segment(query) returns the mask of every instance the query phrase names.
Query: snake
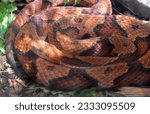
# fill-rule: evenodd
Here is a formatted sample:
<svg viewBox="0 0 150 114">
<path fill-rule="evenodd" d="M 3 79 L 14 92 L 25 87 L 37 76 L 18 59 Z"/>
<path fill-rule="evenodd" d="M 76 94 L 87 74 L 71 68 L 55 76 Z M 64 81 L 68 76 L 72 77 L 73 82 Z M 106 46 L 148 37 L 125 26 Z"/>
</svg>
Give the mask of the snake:
<svg viewBox="0 0 150 114">
<path fill-rule="evenodd" d="M 140 20 L 135 17 L 119 14 L 113 14 L 111 2 L 110 0 L 81 0 L 79 4 L 74 5 L 74 0 L 70 0 L 66 5 L 63 0 L 34 0 L 34 1 L 25 6 L 10 25 L 5 35 L 6 51 L 7 60 L 18 73 L 20 66 L 26 74 L 35 82 L 53 89 L 68 90 L 76 90 L 96 86 L 102 89 L 108 89 L 126 86 L 146 86 L 150 84 L 150 26 L 148 21 Z"/>
</svg>

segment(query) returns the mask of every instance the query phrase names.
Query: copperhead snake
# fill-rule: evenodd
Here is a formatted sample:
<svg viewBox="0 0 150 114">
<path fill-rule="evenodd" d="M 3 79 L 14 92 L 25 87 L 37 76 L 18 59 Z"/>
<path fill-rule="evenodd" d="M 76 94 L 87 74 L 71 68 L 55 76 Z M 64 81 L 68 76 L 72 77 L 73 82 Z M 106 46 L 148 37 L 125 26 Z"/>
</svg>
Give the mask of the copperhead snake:
<svg viewBox="0 0 150 114">
<path fill-rule="evenodd" d="M 55 88 L 65 90 L 83 89 L 92 86 L 98 86 L 101 88 L 112 88 L 124 86 L 142 86 L 150 84 L 150 26 L 147 21 L 143 21 L 130 16 L 120 15 L 112 15 L 112 8 L 110 0 L 82 0 L 78 6 L 74 7 L 69 7 L 74 4 L 74 0 L 70 0 L 67 6 L 63 6 L 63 0 L 56 0 L 52 2 L 52 0 L 35 0 L 30 3 L 22 10 L 14 21 L 13 21 L 5 35 L 7 57 L 13 68 L 17 70 L 17 66 L 16 61 L 19 61 L 24 71 L 35 81 L 40 84 L 42 84 L 51 88 Z"/>
</svg>

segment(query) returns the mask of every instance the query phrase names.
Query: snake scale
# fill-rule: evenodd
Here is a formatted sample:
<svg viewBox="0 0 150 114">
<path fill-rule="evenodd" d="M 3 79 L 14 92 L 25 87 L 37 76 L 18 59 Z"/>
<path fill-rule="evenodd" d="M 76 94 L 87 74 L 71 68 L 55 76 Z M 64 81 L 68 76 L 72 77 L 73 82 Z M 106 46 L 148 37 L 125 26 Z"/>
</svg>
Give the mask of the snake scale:
<svg viewBox="0 0 150 114">
<path fill-rule="evenodd" d="M 23 69 L 32 79 L 38 83 L 52 88 L 66 90 L 81 89 L 93 86 L 99 86 L 99 88 L 112 88 L 126 86 L 145 86 L 150 84 L 150 26 L 147 21 L 143 21 L 130 16 L 120 15 L 113 15 L 112 12 L 111 0 L 82 0 L 77 6 L 73 7 L 74 0 L 70 0 L 68 4 L 64 7 L 63 0 L 35 0 L 30 3 L 22 10 L 14 21 L 13 21 L 5 35 L 7 58 L 10 63 L 17 72 L 18 68 L 17 60 Z"/>
</svg>

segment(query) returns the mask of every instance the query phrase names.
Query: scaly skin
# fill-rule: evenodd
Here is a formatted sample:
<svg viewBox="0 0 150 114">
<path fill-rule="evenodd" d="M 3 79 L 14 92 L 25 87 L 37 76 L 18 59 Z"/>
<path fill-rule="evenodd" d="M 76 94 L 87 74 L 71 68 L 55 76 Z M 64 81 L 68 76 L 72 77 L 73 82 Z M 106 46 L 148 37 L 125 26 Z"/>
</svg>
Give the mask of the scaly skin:
<svg viewBox="0 0 150 114">
<path fill-rule="evenodd" d="M 85 7 L 61 7 L 63 0 L 57 1 L 50 3 L 43 0 L 35 1 L 26 6 L 11 25 L 6 34 L 6 43 L 7 57 L 10 62 L 17 71 L 17 68 L 13 52 L 16 51 L 17 59 L 22 66 L 25 72 L 37 82 L 44 85 L 54 88 L 66 90 L 79 89 L 97 85 L 101 88 L 110 88 L 124 86 L 136 85 L 136 86 L 149 84 L 150 78 L 150 50 L 149 52 L 150 45 L 149 41 L 150 37 L 150 27 L 146 21 L 142 21 L 135 18 L 123 15 L 112 15 L 111 4 L 109 0 L 83 0 L 79 5 Z M 73 0 L 70 0 L 69 5 L 73 5 Z"/>
</svg>

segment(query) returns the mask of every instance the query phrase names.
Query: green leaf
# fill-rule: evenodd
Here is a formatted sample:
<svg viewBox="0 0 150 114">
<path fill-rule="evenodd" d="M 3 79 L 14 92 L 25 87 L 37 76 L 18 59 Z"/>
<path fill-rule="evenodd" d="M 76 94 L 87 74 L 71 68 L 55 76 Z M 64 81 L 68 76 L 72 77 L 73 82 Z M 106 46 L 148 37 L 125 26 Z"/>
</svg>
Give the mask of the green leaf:
<svg viewBox="0 0 150 114">
<path fill-rule="evenodd" d="M 46 94 L 47 94 L 51 91 L 50 90 L 43 86 L 37 84 L 33 84 L 29 86 L 30 91 L 31 90 L 36 90 L 34 91 L 39 90 L 45 93 Z"/>
<path fill-rule="evenodd" d="M 2 2 L 7 4 L 8 2 L 8 0 L 2 0 Z"/>
<path fill-rule="evenodd" d="M 75 0 L 75 5 L 79 4 L 81 0 Z"/>
<path fill-rule="evenodd" d="M 13 3 L 14 2 L 17 0 L 9 0 L 9 2 Z"/>
<path fill-rule="evenodd" d="M 62 93 L 62 91 L 52 90 L 50 93 L 53 95 L 63 94 Z"/>
<path fill-rule="evenodd" d="M 15 16 L 11 13 L 16 10 L 17 10 L 17 7 L 13 4 L 11 3 L 12 4 L 8 4 L 8 1 L 10 2 L 10 0 L 6 0 L 2 0 L 2 2 L 0 2 L 0 53 L 4 54 L 5 53 L 4 42 L 4 38 L 3 40 L 4 35 L 7 30 L 7 29 L 10 24 L 15 18 Z M 13 2 L 12 0 L 11 2 Z"/>
<path fill-rule="evenodd" d="M 3 54 L 5 54 L 4 45 L 4 43 L 1 39 L 0 42 L 0 52 Z"/>
<path fill-rule="evenodd" d="M 66 95 L 73 96 L 76 94 L 76 91 L 70 91 L 66 93 L 68 94 Z"/>
<path fill-rule="evenodd" d="M 90 97 L 94 95 L 92 94 L 96 92 L 96 88 L 94 86 L 93 88 L 87 89 L 85 89 L 81 91 L 79 96 L 82 97 Z"/>
<path fill-rule="evenodd" d="M 70 0 L 64 0 L 64 4 L 66 5 Z"/>
</svg>

